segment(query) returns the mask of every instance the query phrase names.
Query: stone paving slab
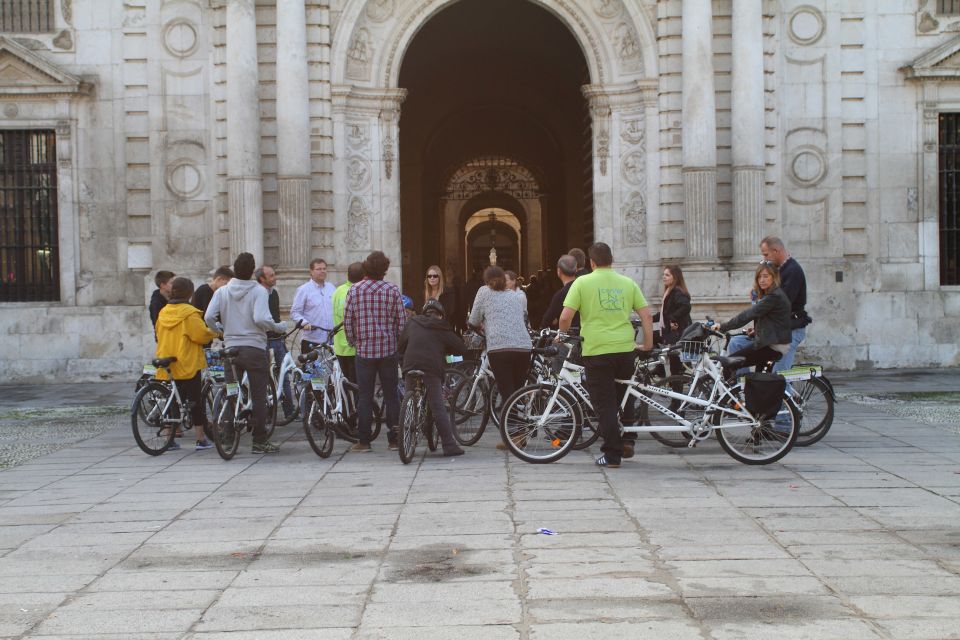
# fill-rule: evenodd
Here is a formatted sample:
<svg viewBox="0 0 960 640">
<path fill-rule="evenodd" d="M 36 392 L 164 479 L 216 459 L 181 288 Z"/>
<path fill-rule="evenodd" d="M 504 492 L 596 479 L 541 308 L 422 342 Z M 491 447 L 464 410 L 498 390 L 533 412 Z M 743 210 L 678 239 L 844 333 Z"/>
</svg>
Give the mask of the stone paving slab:
<svg viewBox="0 0 960 640">
<path fill-rule="evenodd" d="M 405 466 L 379 442 L 371 455 L 350 456 L 341 442 L 328 460 L 316 458 L 294 424 L 278 431 L 283 447 L 277 456 L 252 456 L 246 441 L 234 461 L 223 462 L 211 451 L 182 450 L 150 459 L 135 448 L 126 425 L 0 473 L 0 638 L 164 640 L 433 639 L 695 638 L 936 639 L 959 637 L 960 613 L 960 436 L 883 413 L 879 408 L 840 401 L 832 432 L 817 446 L 792 451 L 781 463 L 763 467 L 741 465 L 724 454 L 714 440 L 679 452 L 642 439 L 636 457 L 617 470 L 597 470 L 590 452 L 575 452 L 554 465 L 528 465 L 494 449 L 496 433 L 488 434 L 462 458 L 444 459 L 430 453 Z M 554 537 L 536 533 L 541 526 L 558 531 Z"/>
</svg>

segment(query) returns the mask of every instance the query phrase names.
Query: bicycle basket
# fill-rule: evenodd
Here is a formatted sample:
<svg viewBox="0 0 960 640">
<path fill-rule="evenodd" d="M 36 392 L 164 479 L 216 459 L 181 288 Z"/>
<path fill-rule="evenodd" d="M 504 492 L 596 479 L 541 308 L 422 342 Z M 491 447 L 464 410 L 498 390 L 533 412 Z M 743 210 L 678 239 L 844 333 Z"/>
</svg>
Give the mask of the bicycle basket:
<svg viewBox="0 0 960 640">
<path fill-rule="evenodd" d="M 680 359 L 684 362 L 697 362 L 705 351 L 707 347 L 703 341 L 685 340 L 680 342 Z"/>
<path fill-rule="evenodd" d="M 744 393 L 746 407 L 749 412 L 761 420 L 769 420 L 774 418 L 781 408 L 786 388 L 786 380 L 778 374 L 768 373 L 749 373 L 745 376 Z"/>
<path fill-rule="evenodd" d="M 476 351 L 483 350 L 485 346 L 485 337 L 473 331 L 466 331 L 463 336 L 463 340 L 467 350 L 470 351 Z"/>
</svg>

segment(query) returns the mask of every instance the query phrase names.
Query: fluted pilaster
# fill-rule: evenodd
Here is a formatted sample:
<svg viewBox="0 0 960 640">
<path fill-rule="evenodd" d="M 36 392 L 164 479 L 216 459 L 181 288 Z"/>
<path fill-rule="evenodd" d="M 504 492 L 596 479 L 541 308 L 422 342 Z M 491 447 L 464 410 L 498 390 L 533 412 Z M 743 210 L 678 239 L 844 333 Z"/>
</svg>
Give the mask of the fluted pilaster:
<svg viewBox="0 0 960 640">
<path fill-rule="evenodd" d="M 311 195 L 309 178 L 280 177 L 278 183 L 280 230 L 280 262 L 283 266 L 304 268 L 311 260 L 312 241 L 312 226 L 310 216 L 310 205 Z"/>
<path fill-rule="evenodd" d="M 717 257 L 717 234 L 716 189 L 717 173 L 715 168 L 684 168 L 683 173 L 684 197 L 686 212 L 685 220 L 687 256 L 694 259 L 711 259 Z"/>
<path fill-rule="evenodd" d="M 734 218 L 734 254 L 736 258 L 746 260 L 758 255 L 760 241 L 763 237 L 764 217 L 764 191 L 765 171 L 763 167 L 735 167 L 732 172 L 733 184 Z"/>
</svg>

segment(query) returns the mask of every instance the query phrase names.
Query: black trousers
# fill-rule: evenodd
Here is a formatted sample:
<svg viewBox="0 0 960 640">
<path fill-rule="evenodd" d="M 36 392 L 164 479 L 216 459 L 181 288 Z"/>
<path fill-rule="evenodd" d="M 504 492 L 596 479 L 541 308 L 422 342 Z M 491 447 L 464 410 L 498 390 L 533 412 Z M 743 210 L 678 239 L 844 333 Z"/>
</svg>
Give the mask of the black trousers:
<svg viewBox="0 0 960 640">
<path fill-rule="evenodd" d="M 600 433 L 603 440 L 601 450 L 609 460 L 616 463 L 621 460 L 623 452 L 623 440 L 618 413 L 620 401 L 624 392 L 624 385 L 616 384 L 615 379 L 629 379 L 633 372 L 635 356 L 634 351 L 589 356 L 583 356 L 586 376 L 585 385 L 590 395 L 591 401 L 599 422 Z M 632 421 L 629 416 L 624 416 L 625 420 Z"/>
<path fill-rule="evenodd" d="M 251 420 L 253 428 L 253 443 L 261 443 L 267 441 L 265 423 L 267 415 L 268 363 L 266 350 L 249 346 L 237 346 L 238 355 L 233 359 L 232 364 L 240 380 L 246 371 L 248 377 L 252 402 L 252 411 Z M 224 372 L 226 382 L 233 382 L 233 372 L 230 366 L 226 366 Z"/>
<path fill-rule="evenodd" d="M 497 387 L 502 400 L 505 401 L 516 390 L 525 385 L 530 365 L 530 351 L 494 351 L 488 353 L 490 367 L 494 375 Z"/>
<path fill-rule="evenodd" d="M 192 379 L 174 380 L 182 402 L 192 402 L 191 415 L 191 421 L 194 427 L 200 426 L 206 428 L 208 424 L 205 405 L 202 395 L 202 386 L 201 373 L 199 370 Z"/>
<path fill-rule="evenodd" d="M 342 371 L 347 380 L 354 384 L 357 384 L 355 356 L 343 356 L 337 355 L 337 359 L 340 365 Z"/>
<path fill-rule="evenodd" d="M 768 363 L 779 361 L 783 354 L 768 346 L 758 348 L 752 345 L 734 353 L 730 354 L 730 357 L 742 357 L 747 358 L 745 362 L 737 366 L 737 369 L 758 366 L 757 371 L 768 371 Z M 729 369 L 725 367 L 723 371 L 724 378 L 729 378 L 735 373 L 736 369 Z"/>
</svg>

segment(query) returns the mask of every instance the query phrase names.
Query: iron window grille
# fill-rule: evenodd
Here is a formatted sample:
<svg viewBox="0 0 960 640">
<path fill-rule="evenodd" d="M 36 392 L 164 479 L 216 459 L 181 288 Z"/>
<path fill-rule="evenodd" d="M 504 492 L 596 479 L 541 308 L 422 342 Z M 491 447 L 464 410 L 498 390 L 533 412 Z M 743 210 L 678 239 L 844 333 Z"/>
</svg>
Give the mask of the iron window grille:
<svg viewBox="0 0 960 640">
<path fill-rule="evenodd" d="M 46 33 L 53 32 L 55 28 L 54 0 L 0 0 L 0 31 L 16 33 Z"/>
<path fill-rule="evenodd" d="M 960 256 L 960 113 L 942 113 L 939 117 L 939 155 L 938 162 L 939 184 L 939 238 L 940 260 L 940 285 L 960 285 L 960 265 L 957 260 Z"/>
<path fill-rule="evenodd" d="M 53 130 L 1 130 L 0 135 L 0 269 L 0 302 L 56 301 L 60 299 L 59 277 L 56 138 Z"/>
</svg>

